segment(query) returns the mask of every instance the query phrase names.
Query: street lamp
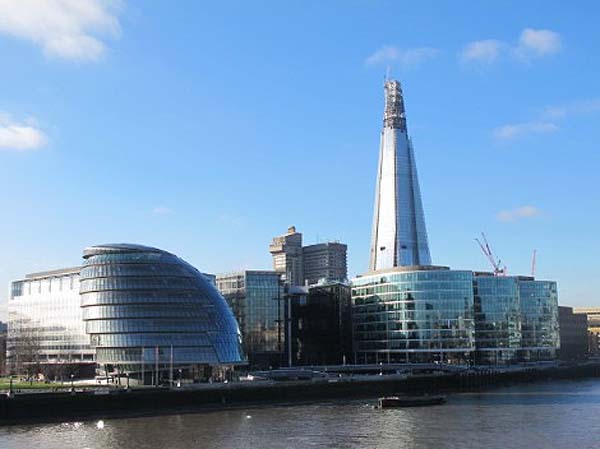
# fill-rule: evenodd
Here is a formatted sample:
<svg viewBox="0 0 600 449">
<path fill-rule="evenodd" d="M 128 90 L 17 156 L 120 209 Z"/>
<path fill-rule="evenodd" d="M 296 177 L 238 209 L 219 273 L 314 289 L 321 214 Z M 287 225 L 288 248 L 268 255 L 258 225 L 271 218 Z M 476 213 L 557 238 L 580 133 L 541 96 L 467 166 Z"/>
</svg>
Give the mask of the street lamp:
<svg viewBox="0 0 600 449">
<path fill-rule="evenodd" d="M 76 376 L 72 373 L 70 374 L 71 384 L 71 392 L 74 393 L 74 376 Z"/>
</svg>

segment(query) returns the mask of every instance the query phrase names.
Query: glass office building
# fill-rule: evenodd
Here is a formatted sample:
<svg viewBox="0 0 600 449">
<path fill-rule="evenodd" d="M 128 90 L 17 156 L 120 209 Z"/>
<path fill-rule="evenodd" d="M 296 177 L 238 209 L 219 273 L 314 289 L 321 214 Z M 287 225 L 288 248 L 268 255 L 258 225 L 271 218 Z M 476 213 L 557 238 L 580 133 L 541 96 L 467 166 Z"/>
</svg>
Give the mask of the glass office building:
<svg viewBox="0 0 600 449">
<path fill-rule="evenodd" d="M 10 286 L 8 309 L 7 355 L 9 367 L 13 373 L 23 373 L 29 371 L 35 364 L 37 372 L 43 372 L 51 377 L 69 375 L 72 371 L 77 375 L 86 373 L 92 374 L 95 363 L 95 352 L 86 334 L 80 305 L 79 284 L 79 275 L 80 267 L 28 274 L 24 279 L 13 281 Z M 55 369 L 61 365 L 71 365 L 69 373 L 60 373 Z"/>
<path fill-rule="evenodd" d="M 192 266 L 171 253 L 147 246 L 124 244 L 111 244 L 88 247 L 84 251 L 84 265 L 81 271 L 80 289 L 85 329 L 96 349 L 97 361 L 111 372 L 139 371 L 154 369 L 154 365 L 166 366 L 232 365 L 244 362 L 238 326 L 230 309 L 223 298 L 207 278 Z"/>
<path fill-rule="evenodd" d="M 560 346 L 560 340 L 558 316 L 558 303 L 557 284 L 553 281 L 538 281 L 531 278 L 519 278 L 520 307 L 522 322 L 521 327 L 522 337 L 521 350 L 523 360 L 550 360 L 556 358 L 556 353 Z"/>
<path fill-rule="evenodd" d="M 243 346 L 251 367 L 260 368 L 266 368 L 280 365 L 284 354 L 285 333 L 284 322 L 285 305 L 283 301 L 283 289 L 280 282 L 281 273 L 268 270 L 247 270 L 217 276 L 217 286 L 231 308 L 240 325 L 243 338 Z"/>
<path fill-rule="evenodd" d="M 452 271 L 444 267 L 408 267 L 367 274 L 352 281 L 353 329 L 355 358 L 357 363 L 424 362 L 442 361 L 446 362 L 465 363 L 469 361 L 475 348 L 475 330 L 473 300 L 473 273 L 469 271 Z"/>
<path fill-rule="evenodd" d="M 307 287 L 307 294 L 303 295 L 293 296 L 291 302 L 291 339 L 292 361 L 294 365 L 331 365 L 353 363 L 352 338 L 352 321 L 351 290 L 349 284 L 342 282 L 326 281 Z"/>
<path fill-rule="evenodd" d="M 369 274 L 352 280 L 353 330 L 355 356 L 358 363 L 421 362 L 437 362 L 491 364 L 507 364 L 519 362 L 553 360 L 560 345 L 558 322 L 558 307 L 556 283 L 551 281 L 537 281 L 530 277 L 510 276 L 494 276 L 490 273 L 476 273 L 469 271 L 457 271 L 439 267 L 407 267 Z"/>
<path fill-rule="evenodd" d="M 476 362 L 480 364 L 508 364 L 518 359 L 522 341 L 520 300 L 518 278 L 514 277 L 483 275 L 475 275 L 474 280 L 474 292 L 476 355 Z"/>
</svg>

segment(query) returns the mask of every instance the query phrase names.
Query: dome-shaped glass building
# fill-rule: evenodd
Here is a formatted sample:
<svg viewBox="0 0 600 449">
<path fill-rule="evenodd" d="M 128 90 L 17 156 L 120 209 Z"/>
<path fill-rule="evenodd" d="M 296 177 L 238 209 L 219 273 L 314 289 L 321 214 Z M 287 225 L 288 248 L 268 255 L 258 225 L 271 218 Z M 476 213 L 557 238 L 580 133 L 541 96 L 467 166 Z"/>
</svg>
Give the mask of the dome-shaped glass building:
<svg viewBox="0 0 600 449">
<path fill-rule="evenodd" d="M 84 250 L 84 262 L 80 279 L 80 293 L 86 330 L 96 351 L 97 362 L 105 367 L 108 372 L 140 372 L 153 370 L 155 365 L 182 367 L 205 365 L 236 365 L 244 362 L 238 325 L 227 303 L 214 286 L 203 274 L 186 262 L 171 253 L 155 248 L 129 244 L 108 244 L 89 247 Z"/>
</svg>

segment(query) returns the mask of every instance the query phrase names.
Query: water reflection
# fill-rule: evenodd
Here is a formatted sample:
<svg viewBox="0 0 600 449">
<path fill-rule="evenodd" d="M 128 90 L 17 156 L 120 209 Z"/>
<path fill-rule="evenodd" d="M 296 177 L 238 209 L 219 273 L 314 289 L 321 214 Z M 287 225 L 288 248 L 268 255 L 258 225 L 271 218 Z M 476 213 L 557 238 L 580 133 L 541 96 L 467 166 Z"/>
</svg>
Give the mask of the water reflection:
<svg viewBox="0 0 600 449">
<path fill-rule="evenodd" d="M 108 448 L 147 449 L 178 448 L 252 449 L 329 447 L 334 448 L 430 449 L 473 448 L 584 449 L 597 447 L 596 437 L 600 434 L 600 381 L 543 383 L 478 393 L 459 394 L 450 397 L 448 404 L 435 407 L 387 410 L 373 410 L 374 401 L 355 400 L 296 406 L 264 407 L 184 415 L 123 419 L 104 419 L 104 427 L 98 425 L 98 421 L 7 427 L 0 429 L 0 447 L 18 449 Z"/>
</svg>

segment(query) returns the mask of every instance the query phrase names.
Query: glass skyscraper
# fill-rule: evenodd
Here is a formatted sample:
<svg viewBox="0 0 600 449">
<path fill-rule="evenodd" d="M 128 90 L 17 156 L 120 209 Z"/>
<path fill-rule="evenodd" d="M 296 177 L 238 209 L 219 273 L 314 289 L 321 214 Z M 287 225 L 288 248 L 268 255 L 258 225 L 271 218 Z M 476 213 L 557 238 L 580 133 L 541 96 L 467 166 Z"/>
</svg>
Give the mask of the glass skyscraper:
<svg viewBox="0 0 600 449">
<path fill-rule="evenodd" d="M 431 261 L 415 159 L 412 143 L 408 136 L 402 89 L 398 81 L 386 81 L 385 86 L 385 105 L 383 125 L 381 137 L 370 254 L 370 272 L 402 266 L 430 265 Z"/>
<path fill-rule="evenodd" d="M 412 143 L 408 137 L 402 89 L 397 81 L 386 81 L 385 86 L 385 105 L 376 188 L 369 269 L 367 273 L 352 280 L 353 346 L 357 363 L 414 362 L 434 362 L 504 364 L 516 361 L 552 360 L 559 345 L 557 293 L 555 281 L 539 281 L 523 276 L 496 276 L 491 273 L 451 270 L 446 267 L 432 266 Z"/>
<path fill-rule="evenodd" d="M 243 346 L 252 367 L 267 368 L 271 366 L 277 366 L 281 363 L 284 351 L 285 337 L 284 321 L 285 305 L 283 301 L 283 288 L 281 284 L 281 272 L 267 270 L 247 270 L 217 276 L 217 286 L 231 308 L 240 325 L 243 338 Z"/>
<path fill-rule="evenodd" d="M 84 265 L 81 271 L 80 290 L 86 332 L 90 335 L 92 345 L 96 348 L 97 361 L 111 371 L 125 372 L 129 371 L 152 370 L 155 364 L 165 365 L 172 364 L 178 367 L 205 365 L 232 365 L 242 363 L 244 359 L 241 347 L 241 337 L 236 320 L 224 299 L 208 279 L 192 266 L 176 256 L 163 250 L 139 245 L 123 244 L 111 244 L 88 247 L 84 251 Z"/>
</svg>

